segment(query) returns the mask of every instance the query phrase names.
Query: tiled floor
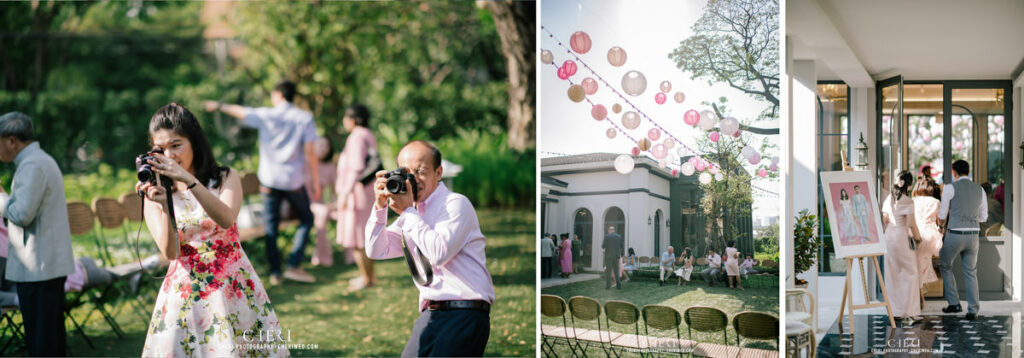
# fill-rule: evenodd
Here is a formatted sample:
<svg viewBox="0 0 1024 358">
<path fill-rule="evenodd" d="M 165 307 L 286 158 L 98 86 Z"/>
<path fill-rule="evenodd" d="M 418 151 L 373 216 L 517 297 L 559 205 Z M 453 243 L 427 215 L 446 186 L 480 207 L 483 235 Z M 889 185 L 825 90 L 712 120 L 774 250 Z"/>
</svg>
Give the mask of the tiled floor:
<svg viewBox="0 0 1024 358">
<path fill-rule="evenodd" d="M 855 315 L 855 335 L 850 336 L 848 322 L 844 321 L 843 328 L 834 323 L 818 346 L 818 356 L 823 358 L 834 357 L 864 357 L 887 356 L 926 357 L 1018 357 L 1021 353 L 1021 337 L 1022 325 L 1020 314 L 1008 315 L 983 315 L 972 321 L 965 320 L 962 315 L 952 316 L 923 316 L 923 320 L 909 326 L 897 321 L 897 328 L 892 328 L 886 315 Z"/>
</svg>

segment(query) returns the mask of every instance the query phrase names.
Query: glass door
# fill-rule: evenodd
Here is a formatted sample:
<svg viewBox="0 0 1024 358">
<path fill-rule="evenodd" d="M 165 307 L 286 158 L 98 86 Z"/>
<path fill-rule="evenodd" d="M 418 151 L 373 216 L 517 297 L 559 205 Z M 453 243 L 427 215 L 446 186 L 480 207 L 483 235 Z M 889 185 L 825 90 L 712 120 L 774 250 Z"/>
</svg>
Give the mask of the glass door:
<svg viewBox="0 0 1024 358">
<path fill-rule="evenodd" d="M 1009 201 L 1012 196 L 1012 153 L 1013 147 L 1005 144 L 1011 142 L 1012 123 L 1005 118 L 1010 113 L 1011 81 L 945 81 L 943 91 L 943 165 L 942 178 L 944 183 L 952 183 L 951 164 L 957 160 L 966 160 L 970 165 L 970 179 L 985 189 L 988 220 L 981 225 L 982 233 L 979 245 L 977 268 L 981 298 L 985 300 L 1008 299 L 1012 292 L 1012 220 L 1004 220 L 1012 217 L 1012 205 Z M 963 292 L 962 275 L 959 262 L 954 262 L 955 273 L 961 293 Z"/>
<path fill-rule="evenodd" d="M 904 104 L 903 99 L 904 85 L 902 76 L 898 75 L 876 83 L 877 111 L 881 130 L 877 132 L 878 136 L 876 143 L 882 143 L 878 154 L 876 170 L 877 181 L 876 186 L 878 203 L 882 203 L 889 193 L 893 175 L 906 168 L 906 153 L 905 136 L 906 120 L 904 116 Z"/>
</svg>

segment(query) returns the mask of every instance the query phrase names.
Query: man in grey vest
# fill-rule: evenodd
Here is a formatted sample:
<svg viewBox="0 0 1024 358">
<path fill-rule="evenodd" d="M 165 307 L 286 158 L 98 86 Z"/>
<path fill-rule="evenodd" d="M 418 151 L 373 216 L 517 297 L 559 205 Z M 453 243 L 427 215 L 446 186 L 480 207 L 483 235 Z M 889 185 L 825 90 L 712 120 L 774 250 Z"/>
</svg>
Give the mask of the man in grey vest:
<svg viewBox="0 0 1024 358">
<path fill-rule="evenodd" d="M 970 172 L 969 164 L 963 160 L 957 160 L 952 164 L 953 182 L 944 186 L 938 216 L 938 223 L 944 235 L 943 246 L 940 252 L 941 270 L 944 287 L 944 295 L 949 306 L 941 310 L 946 313 L 956 313 L 962 311 L 958 294 L 958 288 L 951 266 L 957 256 L 961 258 L 968 303 L 968 312 L 965 318 L 971 320 L 976 318 L 979 308 L 978 298 L 979 294 L 976 272 L 976 266 L 979 243 L 980 223 L 986 221 L 988 215 L 984 191 L 980 186 L 972 182 L 968 176 Z"/>
<path fill-rule="evenodd" d="M 11 185 L 11 193 L 7 194 L 0 187 L 0 215 L 8 220 L 9 238 L 9 254 L 6 266 L 6 279 L 15 282 L 25 329 L 25 338 L 30 356 L 64 356 L 66 352 L 66 335 L 64 323 L 64 286 L 67 275 L 75 272 L 62 173 L 53 158 L 41 149 L 39 143 L 34 138 L 32 122 L 27 115 L 19 112 L 12 112 L 0 116 L 0 162 L 14 162 L 15 170 Z"/>
</svg>

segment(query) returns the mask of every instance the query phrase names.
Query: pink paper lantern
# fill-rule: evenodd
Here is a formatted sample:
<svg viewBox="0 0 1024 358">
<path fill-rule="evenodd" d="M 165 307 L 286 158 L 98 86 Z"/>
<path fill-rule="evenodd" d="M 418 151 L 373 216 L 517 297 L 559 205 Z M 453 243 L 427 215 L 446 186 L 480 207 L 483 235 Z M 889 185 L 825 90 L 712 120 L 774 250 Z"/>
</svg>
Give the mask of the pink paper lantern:
<svg viewBox="0 0 1024 358">
<path fill-rule="evenodd" d="M 719 132 L 711 132 L 709 135 L 709 139 L 713 142 L 718 142 L 720 138 L 720 136 Z"/>
<path fill-rule="evenodd" d="M 778 165 L 776 163 L 772 163 L 769 167 L 769 170 L 774 171 L 772 172 L 778 171 Z"/>
<path fill-rule="evenodd" d="M 649 130 L 647 134 L 648 138 L 652 141 L 657 141 L 660 137 L 661 133 L 660 132 L 657 128 L 653 128 Z"/>
<path fill-rule="evenodd" d="M 720 172 L 720 168 L 716 165 L 712 164 L 709 164 L 707 168 L 708 172 L 712 174 L 713 175 L 717 174 Z"/>
<path fill-rule="evenodd" d="M 694 165 L 695 169 L 699 172 L 703 171 L 706 169 L 706 165 L 703 160 L 698 160 Z"/>
<path fill-rule="evenodd" d="M 565 66 L 561 66 L 563 67 L 559 67 L 556 73 L 559 79 L 565 80 L 569 78 L 570 77 Z"/>
<path fill-rule="evenodd" d="M 639 156 L 641 152 L 641 150 L 637 147 L 633 147 L 631 151 L 632 155 L 635 156 Z"/>
<path fill-rule="evenodd" d="M 577 70 L 577 66 L 574 61 L 570 60 L 567 60 L 563 63 L 562 68 L 565 68 L 566 73 L 569 77 L 575 74 Z"/>
<path fill-rule="evenodd" d="M 671 82 L 667 81 L 663 81 L 662 83 L 661 81 L 659 88 L 661 91 L 666 93 L 670 91 L 672 87 Z"/>
<path fill-rule="evenodd" d="M 586 77 L 581 83 L 581 84 L 585 91 L 588 95 L 592 95 L 597 92 L 598 88 L 598 84 L 596 80 L 590 77 Z"/>
<path fill-rule="evenodd" d="M 574 51 L 580 54 L 584 54 L 588 52 L 591 48 L 592 43 L 590 38 L 588 34 L 582 31 L 576 31 L 570 38 L 570 45 L 573 50 Z"/>
<path fill-rule="evenodd" d="M 687 111 L 686 111 L 684 115 L 684 123 L 688 125 L 692 126 L 696 125 L 699 121 L 700 119 L 700 115 L 698 111 L 692 109 Z"/>
<path fill-rule="evenodd" d="M 767 172 L 766 169 L 762 168 L 758 171 L 758 173 L 759 177 L 764 178 L 767 176 Z"/>
<path fill-rule="evenodd" d="M 592 108 L 591 114 L 594 119 L 599 121 L 604 120 L 607 116 L 607 110 L 604 106 L 600 104 L 595 104 Z"/>
<path fill-rule="evenodd" d="M 679 172 L 678 169 L 673 169 L 671 170 L 671 174 L 673 177 L 677 177 Z"/>
<path fill-rule="evenodd" d="M 610 64 L 616 67 L 620 67 L 625 63 L 627 59 L 627 55 L 624 49 L 620 47 L 616 46 L 610 49 L 607 54 L 607 58 Z"/>
<path fill-rule="evenodd" d="M 606 131 L 606 136 L 610 139 L 612 139 L 616 137 L 617 135 L 617 131 L 613 128 L 608 128 Z"/>
<path fill-rule="evenodd" d="M 654 145 L 651 150 L 652 155 L 657 159 L 663 159 L 667 156 L 668 152 L 668 151 L 664 146 L 664 145 L 659 143 Z"/>
<path fill-rule="evenodd" d="M 733 137 L 738 138 L 742 135 L 741 134 L 742 130 L 737 130 L 733 135 Z"/>
<path fill-rule="evenodd" d="M 655 95 L 655 102 L 660 105 L 665 103 L 666 99 L 667 99 L 665 94 L 661 92 L 660 92 Z"/>
<path fill-rule="evenodd" d="M 752 165 L 757 165 L 761 160 L 761 155 L 758 153 L 754 153 L 749 159 L 749 163 Z"/>
<path fill-rule="evenodd" d="M 681 92 L 676 92 L 674 96 L 674 100 L 678 103 L 683 103 L 685 100 L 685 94 Z"/>
</svg>

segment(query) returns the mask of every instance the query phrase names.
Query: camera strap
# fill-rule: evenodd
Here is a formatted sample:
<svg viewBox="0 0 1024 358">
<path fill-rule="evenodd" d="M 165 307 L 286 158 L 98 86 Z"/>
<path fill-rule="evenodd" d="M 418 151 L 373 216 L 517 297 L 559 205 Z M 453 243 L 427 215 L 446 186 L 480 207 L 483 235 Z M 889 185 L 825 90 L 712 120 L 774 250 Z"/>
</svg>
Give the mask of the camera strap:
<svg viewBox="0 0 1024 358">
<path fill-rule="evenodd" d="M 414 280 L 418 285 L 426 287 L 432 283 L 433 275 L 432 269 L 428 259 L 421 252 L 417 246 L 416 250 L 420 263 L 418 268 L 408 247 L 403 233 L 401 236 L 401 244 L 406 261 Z M 419 275 L 421 270 L 424 275 Z"/>
</svg>

